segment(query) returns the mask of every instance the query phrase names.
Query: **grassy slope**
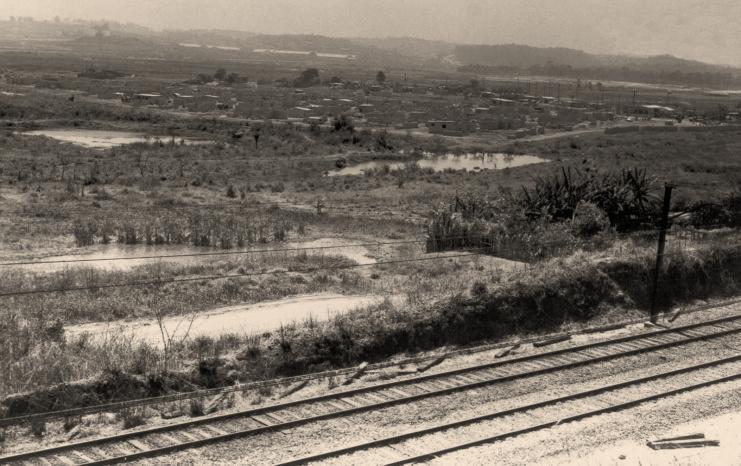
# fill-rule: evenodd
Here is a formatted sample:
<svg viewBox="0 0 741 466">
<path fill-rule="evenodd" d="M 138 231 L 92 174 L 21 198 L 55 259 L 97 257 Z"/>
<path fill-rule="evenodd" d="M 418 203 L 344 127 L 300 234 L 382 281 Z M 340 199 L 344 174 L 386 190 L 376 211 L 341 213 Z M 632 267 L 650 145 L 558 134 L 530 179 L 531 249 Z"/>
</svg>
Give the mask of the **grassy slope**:
<svg viewBox="0 0 741 466">
<path fill-rule="evenodd" d="M 474 283 L 470 292 L 452 291 L 450 296 L 437 299 L 435 303 L 406 301 L 402 306 L 390 301 L 337 317 L 326 323 L 312 321 L 286 327 L 279 331 L 245 339 L 235 336 L 201 340 L 179 349 L 182 357 L 194 357 L 199 362 L 186 371 L 166 373 L 152 369 L 162 366 L 162 356 L 150 347 L 121 343 L 101 348 L 89 343 L 71 342 L 55 359 L 55 365 L 69 364 L 84 353 L 87 359 L 96 359 L 107 351 L 120 356 L 125 348 L 130 355 L 91 381 L 59 385 L 50 389 L 6 398 L 4 407 L 14 414 L 156 394 L 164 390 L 178 390 L 227 384 L 233 379 L 252 380 L 351 365 L 364 361 L 377 361 L 396 354 L 430 349 L 447 345 L 468 345 L 532 331 L 554 329 L 565 323 L 592 319 L 608 312 L 647 309 L 653 253 L 645 249 L 616 260 L 595 261 L 583 253 L 546 262 L 503 280 L 501 275 L 483 274 L 474 270 L 460 272 L 462 282 Z M 659 299 L 662 308 L 692 300 L 737 294 L 741 284 L 741 249 L 718 244 L 690 253 L 675 250 L 667 261 Z M 433 268 L 417 270 L 416 279 L 423 281 L 447 280 L 448 270 L 441 273 Z M 54 351 L 57 344 L 49 343 L 48 350 Z M 130 390 L 111 390 L 122 385 Z"/>
</svg>

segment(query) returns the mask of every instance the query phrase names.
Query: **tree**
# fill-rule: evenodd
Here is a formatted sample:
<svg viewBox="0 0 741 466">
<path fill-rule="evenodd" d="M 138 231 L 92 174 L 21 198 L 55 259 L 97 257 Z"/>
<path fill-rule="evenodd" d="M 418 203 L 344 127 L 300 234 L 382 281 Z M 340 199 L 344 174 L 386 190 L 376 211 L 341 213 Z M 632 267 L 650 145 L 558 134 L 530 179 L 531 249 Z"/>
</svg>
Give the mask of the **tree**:
<svg viewBox="0 0 741 466">
<path fill-rule="evenodd" d="M 385 83 L 386 79 L 386 74 L 381 70 L 380 69 L 376 75 L 376 81 L 380 84 L 381 84 Z"/>
<path fill-rule="evenodd" d="M 216 72 L 213 78 L 219 81 L 223 81 L 226 80 L 227 76 L 227 71 L 223 68 L 219 68 Z"/>
<path fill-rule="evenodd" d="M 239 75 L 236 73 L 232 72 L 227 75 L 226 80 L 229 83 L 235 83 L 239 81 L 240 79 Z"/>
<path fill-rule="evenodd" d="M 294 87 L 307 87 L 319 84 L 320 82 L 320 78 L 318 69 L 314 68 L 308 68 L 303 71 L 299 77 L 294 80 Z"/>
<path fill-rule="evenodd" d="M 342 114 L 337 118 L 334 119 L 333 123 L 334 131 L 339 132 L 345 130 L 351 133 L 354 131 L 354 127 L 353 123 L 346 115 Z"/>
</svg>

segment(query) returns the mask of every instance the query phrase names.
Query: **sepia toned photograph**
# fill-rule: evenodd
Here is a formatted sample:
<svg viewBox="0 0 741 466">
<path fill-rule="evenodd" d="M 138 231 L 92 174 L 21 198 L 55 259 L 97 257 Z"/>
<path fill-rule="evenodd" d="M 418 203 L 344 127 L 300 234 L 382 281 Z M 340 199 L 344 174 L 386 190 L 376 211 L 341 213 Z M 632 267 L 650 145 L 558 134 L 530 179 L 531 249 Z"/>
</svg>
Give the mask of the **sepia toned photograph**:
<svg viewBox="0 0 741 466">
<path fill-rule="evenodd" d="M 0 0 L 0 465 L 221 465 L 648 466 L 741 465 L 741 2 L 727 0 Z"/>
</svg>

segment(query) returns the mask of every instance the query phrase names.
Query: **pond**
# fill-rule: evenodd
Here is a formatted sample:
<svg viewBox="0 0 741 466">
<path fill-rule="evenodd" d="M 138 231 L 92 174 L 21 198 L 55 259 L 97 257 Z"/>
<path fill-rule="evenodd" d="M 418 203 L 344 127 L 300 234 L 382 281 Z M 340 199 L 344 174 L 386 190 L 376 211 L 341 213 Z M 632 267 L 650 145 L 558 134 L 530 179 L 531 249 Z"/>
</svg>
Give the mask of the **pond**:
<svg viewBox="0 0 741 466">
<path fill-rule="evenodd" d="M 313 256 L 322 255 L 343 256 L 360 264 L 370 264 L 375 262 L 368 247 L 356 245 L 368 243 L 366 241 L 343 238 L 320 238 L 313 240 L 255 245 L 253 248 L 237 249 L 225 251 L 221 249 L 197 247 L 185 245 L 123 245 L 119 244 L 99 245 L 75 250 L 76 254 L 59 255 L 35 259 L 36 264 L 25 264 L 17 266 L 27 271 L 51 273 L 74 267 L 92 268 L 103 271 L 128 271 L 138 266 L 154 263 L 160 260 L 171 264 L 192 265 L 206 261 L 222 259 L 226 257 L 240 257 L 222 253 L 236 253 L 241 251 L 310 248 L 306 253 Z M 18 256 L 11 258 L 5 258 L 0 261 L 10 263 L 35 261 L 25 256 Z M 152 256 L 191 255 L 184 257 L 171 257 L 160 259 Z M 208 253 L 217 253 L 209 257 Z"/>
<path fill-rule="evenodd" d="M 422 158 L 416 161 L 417 166 L 423 169 L 432 169 L 437 172 L 448 170 L 463 170 L 467 171 L 498 170 L 549 162 L 549 160 L 530 155 L 513 155 L 501 153 L 470 153 L 466 154 L 446 154 L 437 156 L 428 153 Z M 403 169 L 412 162 L 396 162 L 370 161 L 329 172 L 328 176 L 360 175 L 369 170 L 387 170 L 394 171 Z"/>
<path fill-rule="evenodd" d="M 63 142 L 71 143 L 82 147 L 103 149 L 110 148 L 127 144 L 147 142 L 153 143 L 160 141 L 166 144 L 172 142 L 172 137 L 168 136 L 148 137 L 141 133 L 121 131 L 93 130 L 75 129 L 52 129 L 26 132 L 22 134 L 41 136 L 45 136 Z M 212 141 L 175 137 L 175 143 L 180 144 L 182 142 L 187 145 L 191 145 L 210 144 Z"/>
<path fill-rule="evenodd" d="M 223 334 L 249 334 L 273 331 L 295 322 L 299 323 L 311 318 L 317 321 L 326 321 L 337 315 L 356 309 L 380 303 L 384 298 L 380 296 L 343 295 L 331 293 L 296 296 L 273 301 L 267 301 L 255 304 L 230 306 L 214 309 L 197 314 L 190 324 L 192 316 L 176 316 L 163 318 L 163 325 L 175 341 L 182 341 L 185 336 L 191 339 L 201 336 L 216 337 Z M 115 335 L 130 336 L 159 347 L 163 347 L 162 336 L 158 322 L 154 319 L 141 319 L 134 321 L 115 321 L 65 326 L 65 334 L 73 338 L 83 333 L 87 333 L 98 338 Z"/>
</svg>

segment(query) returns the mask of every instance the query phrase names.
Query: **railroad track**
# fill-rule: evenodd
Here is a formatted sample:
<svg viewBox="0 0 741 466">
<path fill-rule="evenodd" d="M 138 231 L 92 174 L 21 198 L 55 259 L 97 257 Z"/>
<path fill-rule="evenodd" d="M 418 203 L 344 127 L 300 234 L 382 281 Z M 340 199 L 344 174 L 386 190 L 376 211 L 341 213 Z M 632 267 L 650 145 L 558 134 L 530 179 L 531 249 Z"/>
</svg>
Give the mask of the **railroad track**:
<svg viewBox="0 0 741 466">
<path fill-rule="evenodd" d="M 378 464 L 386 466 L 398 466 L 423 462 L 443 457 L 447 454 L 500 441 L 590 417 L 631 408 L 640 404 L 676 395 L 709 386 L 741 379 L 741 355 L 737 355 L 614 384 L 469 418 L 371 441 L 343 447 L 286 461 L 276 466 L 296 466 L 333 458 L 340 458 L 344 464 Z M 353 457 L 359 451 L 373 456 Z M 651 387 L 651 382 L 661 381 L 661 387 Z M 487 436 L 481 436 L 482 431 L 488 432 Z"/>
<path fill-rule="evenodd" d="M 479 365 L 371 385 L 313 397 L 288 401 L 247 410 L 206 417 L 98 438 L 0 457 L 0 463 L 68 465 L 83 464 L 111 464 L 162 455 L 185 449 L 243 437 L 278 431 L 316 422 L 384 408 L 432 397 L 442 396 L 461 391 L 545 374 L 653 351 L 657 351 L 691 343 L 741 333 L 741 314 L 718 319 L 559 349 L 537 354 L 526 355 Z"/>
</svg>

